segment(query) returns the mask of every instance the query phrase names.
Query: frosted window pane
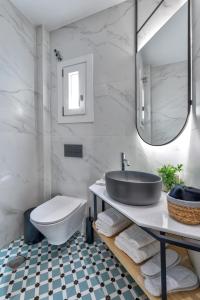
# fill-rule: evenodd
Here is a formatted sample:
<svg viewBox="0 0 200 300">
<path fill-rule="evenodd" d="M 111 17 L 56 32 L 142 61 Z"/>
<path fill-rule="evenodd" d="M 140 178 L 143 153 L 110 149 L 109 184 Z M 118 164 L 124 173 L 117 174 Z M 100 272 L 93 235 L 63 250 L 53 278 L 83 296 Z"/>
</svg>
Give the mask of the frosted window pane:
<svg viewBox="0 0 200 300">
<path fill-rule="evenodd" d="M 68 73 L 68 108 L 69 110 L 78 109 L 80 108 L 79 89 L 79 72 L 78 71 L 74 72 Z"/>
</svg>

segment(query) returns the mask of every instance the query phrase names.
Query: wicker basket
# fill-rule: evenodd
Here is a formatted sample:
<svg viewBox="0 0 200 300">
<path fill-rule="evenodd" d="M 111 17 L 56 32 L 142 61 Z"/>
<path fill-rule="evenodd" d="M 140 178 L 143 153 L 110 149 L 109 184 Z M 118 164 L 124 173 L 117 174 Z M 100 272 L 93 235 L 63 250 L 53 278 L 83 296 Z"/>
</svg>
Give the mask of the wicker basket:
<svg viewBox="0 0 200 300">
<path fill-rule="evenodd" d="M 200 202 L 194 202 L 176 199 L 171 197 L 168 195 L 167 194 L 168 207 L 169 215 L 176 220 L 182 223 L 191 225 L 195 225 L 200 224 Z"/>
</svg>

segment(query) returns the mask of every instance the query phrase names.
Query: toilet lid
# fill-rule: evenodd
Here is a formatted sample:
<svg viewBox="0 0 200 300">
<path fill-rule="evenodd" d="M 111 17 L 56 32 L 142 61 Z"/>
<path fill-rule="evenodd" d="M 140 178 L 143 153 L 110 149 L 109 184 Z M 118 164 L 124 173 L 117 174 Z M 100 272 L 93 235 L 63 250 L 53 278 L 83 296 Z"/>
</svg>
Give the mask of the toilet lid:
<svg viewBox="0 0 200 300">
<path fill-rule="evenodd" d="M 39 206 L 32 211 L 30 216 L 32 221 L 33 221 L 40 224 L 52 224 L 61 221 L 71 214 L 72 213 L 79 207 L 83 201 L 82 199 L 70 197 L 62 196 L 57 196 Z"/>
</svg>

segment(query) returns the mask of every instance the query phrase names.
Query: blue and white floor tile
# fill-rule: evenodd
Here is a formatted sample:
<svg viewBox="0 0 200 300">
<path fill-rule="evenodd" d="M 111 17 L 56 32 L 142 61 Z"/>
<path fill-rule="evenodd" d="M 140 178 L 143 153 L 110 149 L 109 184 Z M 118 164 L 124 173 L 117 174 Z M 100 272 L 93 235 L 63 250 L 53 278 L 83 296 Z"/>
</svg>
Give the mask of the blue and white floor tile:
<svg viewBox="0 0 200 300">
<path fill-rule="evenodd" d="M 146 297 L 131 277 L 113 256 L 111 252 L 107 249 L 105 244 L 98 240 L 92 245 L 88 245 L 80 234 L 76 234 L 65 244 L 61 246 L 55 246 L 49 245 L 46 239 L 35 245 L 29 246 L 25 244 L 23 238 L 13 241 L 8 248 L 0 250 L 0 299 L 25 300 L 75 300 L 79 299 L 86 300 L 99 300 L 103 299 L 108 300 L 118 300 L 122 299 L 127 300 L 133 300 L 135 299 L 146 300 Z M 16 272 L 6 266 L 8 261 L 18 254 L 24 255 L 26 259 L 25 263 L 18 268 Z"/>
</svg>

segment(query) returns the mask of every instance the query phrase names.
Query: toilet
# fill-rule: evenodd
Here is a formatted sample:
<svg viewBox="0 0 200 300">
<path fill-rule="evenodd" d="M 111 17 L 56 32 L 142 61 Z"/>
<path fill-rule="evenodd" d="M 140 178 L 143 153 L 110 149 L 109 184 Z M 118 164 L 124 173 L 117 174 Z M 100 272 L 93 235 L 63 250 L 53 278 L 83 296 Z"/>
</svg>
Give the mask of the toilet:
<svg viewBox="0 0 200 300">
<path fill-rule="evenodd" d="M 49 243 L 55 245 L 60 245 L 64 243 L 77 231 L 81 229 L 84 217 L 86 205 L 87 201 L 83 199 L 66 196 L 57 196 L 42 204 L 36 208 L 32 211 L 30 216 L 30 220 L 35 227 L 47 238 Z"/>
</svg>

